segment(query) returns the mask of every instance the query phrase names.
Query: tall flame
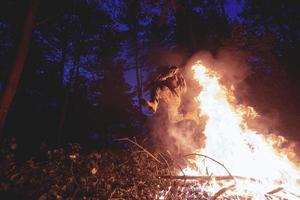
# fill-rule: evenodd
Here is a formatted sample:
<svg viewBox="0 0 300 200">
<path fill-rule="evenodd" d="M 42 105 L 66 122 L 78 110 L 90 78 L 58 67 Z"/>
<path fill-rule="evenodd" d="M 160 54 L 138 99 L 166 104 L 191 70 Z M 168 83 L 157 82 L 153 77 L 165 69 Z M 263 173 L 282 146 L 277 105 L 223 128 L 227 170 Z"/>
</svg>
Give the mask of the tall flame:
<svg viewBox="0 0 300 200">
<path fill-rule="evenodd" d="M 300 173 L 299 168 L 287 157 L 291 150 L 283 152 L 274 148 L 274 144 L 284 140 L 284 138 L 278 136 L 270 138 L 249 129 L 245 120 L 246 115 L 254 117 L 256 114 L 253 108 L 240 105 L 234 103 L 235 99 L 232 93 L 232 90 L 228 89 L 220 84 L 220 78 L 217 73 L 207 68 L 199 62 L 193 64 L 194 77 L 203 88 L 197 98 L 201 115 L 207 117 L 204 133 L 206 137 L 206 144 L 204 148 L 197 150 L 197 154 L 203 154 L 210 157 L 223 164 L 233 176 L 240 176 L 254 180 L 260 180 L 251 186 L 248 182 L 246 186 L 246 181 L 236 183 L 235 191 L 243 191 L 247 188 L 255 199 L 260 199 L 258 194 L 264 194 L 277 187 L 281 187 L 290 192 L 289 194 L 300 194 L 300 188 L 296 181 L 300 179 Z M 213 162 L 204 162 L 200 156 L 191 161 L 198 167 L 188 167 L 182 171 L 187 175 L 203 175 L 212 174 L 215 176 L 221 176 L 228 175 L 225 169 Z M 297 198 L 293 195 L 286 197 L 289 199 Z"/>
</svg>

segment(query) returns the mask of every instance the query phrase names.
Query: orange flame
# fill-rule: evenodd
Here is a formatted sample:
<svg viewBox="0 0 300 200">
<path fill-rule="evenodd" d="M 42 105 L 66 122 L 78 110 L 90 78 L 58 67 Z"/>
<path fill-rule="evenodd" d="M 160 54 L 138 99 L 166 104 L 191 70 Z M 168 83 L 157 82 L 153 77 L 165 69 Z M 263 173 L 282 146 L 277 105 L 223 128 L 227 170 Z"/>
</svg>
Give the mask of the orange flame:
<svg viewBox="0 0 300 200">
<path fill-rule="evenodd" d="M 232 90 L 234 88 L 228 89 L 221 85 L 219 81 L 220 77 L 217 73 L 205 67 L 199 61 L 193 65 L 194 77 L 203 88 L 197 98 L 201 115 L 208 117 L 205 127 L 204 133 L 206 137 L 206 144 L 204 148 L 196 151 L 196 153 L 206 155 L 220 162 L 229 170 L 232 175 L 237 176 L 247 177 L 249 181 L 236 182 L 235 192 L 237 191 L 250 194 L 256 199 L 260 199 L 261 195 L 265 194 L 269 191 L 276 188 L 281 187 L 290 192 L 285 194 L 285 198 L 292 199 L 296 197 L 290 194 L 296 193 L 300 194 L 300 190 L 297 181 L 300 177 L 300 170 L 288 157 L 290 153 L 294 153 L 290 150 L 283 152 L 273 146 L 286 140 L 282 137 L 276 136 L 268 137 L 258 133 L 254 130 L 250 130 L 247 125 L 245 119 L 250 117 L 254 118 L 258 115 L 253 108 L 240 105 L 236 105 Z M 188 167 L 182 171 L 187 175 L 207 175 L 207 170 L 212 174 L 216 176 L 221 176 L 228 175 L 224 169 L 212 162 L 204 162 L 200 157 L 191 161 L 198 167 Z M 250 178 L 260 180 L 254 184 L 251 184 Z M 219 188 L 213 187 L 210 192 L 216 192 Z"/>
</svg>

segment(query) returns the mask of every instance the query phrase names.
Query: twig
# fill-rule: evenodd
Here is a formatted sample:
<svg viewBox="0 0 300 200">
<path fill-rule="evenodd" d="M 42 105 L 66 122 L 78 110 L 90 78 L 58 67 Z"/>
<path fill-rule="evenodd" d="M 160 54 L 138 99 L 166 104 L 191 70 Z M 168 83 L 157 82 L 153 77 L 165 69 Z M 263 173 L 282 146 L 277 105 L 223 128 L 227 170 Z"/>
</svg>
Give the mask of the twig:
<svg viewBox="0 0 300 200">
<path fill-rule="evenodd" d="M 216 193 L 215 194 L 211 199 L 211 200 L 215 200 L 224 193 L 229 190 L 235 187 L 235 184 L 231 185 L 227 187 L 225 187 L 221 189 Z"/>
<path fill-rule="evenodd" d="M 109 200 L 112 199 L 117 190 L 118 189 L 114 189 L 112 193 L 110 195 Z"/>
<path fill-rule="evenodd" d="M 124 165 L 128 163 L 128 160 L 124 162 L 117 166 L 117 168 L 120 168 Z"/>
<path fill-rule="evenodd" d="M 171 158 L 170 158 L 177 167 L 179 168 L 182 173 L 183 177 L 185 177 L 186 176 L 181 166 Z M 182 179 L 184 180 L 184 184 L 185 183 L 187 179 Z M 160 176 L 160 178 L 164 177 L 166 176 Z M 168 177 L 174 177 L 172 175 Z M 170 172 L 170 174 L 171 174 L 171 173 Z"/>
<path fill-rule="evenodd" d="M 184 178 L 186 176 L 182 168 L 179 164 L 176 163 L 176 164 L 181 171 L 183 175 Z"/>
<path fill-rule="evenodd" d="M 160 161 L 152 154 L 147 150 L 137 143 L 128 138 L 119 138 L 121 139 L 116 139 L 116 141 L 127 141 L 135 145 L 141 149 L 151 157 L 159 163 L 162 164 L 161 161 Z"/>
<path fill-rule="evenodd" d="M 287 193 L 288 193 L 300 199 L 300 195 L 298 194 L 296 194 L 292 192 L 287 191 Z"/>
<path fill-rule="evenodd" d="M 198 180 L 205 181 L 212 180 L 214 179 L 218 181 L 225 180 L 230 180 L 234 178 L 236 179 L 245 180 L 257 181 L 256 179 L 252 178 L 245 177 L 239 176 L 188 176 L 184 175 L 186 176 L 159 176 L 159 178 L 168 179 L 172 179 L 189 180 Z"/>
<path fill-rule="evenodd" d="M 230 172 L 225 166 L 226 165 L 224 165 L 218 161 L 210 157 L 203 154 L 188 154 L 183 157 L 192 156 L 196 156 L 194 155 L 204 157 L 209 159 L 215 162 L 224 168 L 230 177 L 232 177 L 232 179 L 236 182 L 234 178 Z"/>
<path fill-rule="evenodd" d="M 275 189 L 268 192 L 266 193 L 269 195 L 274 194 L 283 190 L 285 188 L 279 187 Z"/>
<path fill-rule="evenodd" d="M 161 156 L 159 157 L 163 157 L 162 158 L 165 162 L 167 166 L 169 174 L 172 175 L 169 164 L 165 158 L 162 154 L 163 153 L 157 153 Z"/>
<path fill-rule="evenodd" d="M 176 163 L 174 164 L 179 168 L 183 175 L 184 177 L 185 175 L 185 174 L 181 166 L 171 158 L 170 159 L 174 162 L 172 163 Z"/>
</svg>

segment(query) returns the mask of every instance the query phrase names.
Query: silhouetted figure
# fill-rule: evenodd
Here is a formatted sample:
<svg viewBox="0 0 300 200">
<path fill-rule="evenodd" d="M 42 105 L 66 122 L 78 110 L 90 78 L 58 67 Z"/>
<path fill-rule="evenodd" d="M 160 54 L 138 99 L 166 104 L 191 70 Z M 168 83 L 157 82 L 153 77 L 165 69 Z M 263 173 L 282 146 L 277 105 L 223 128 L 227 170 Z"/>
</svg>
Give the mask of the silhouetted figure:
<svg viewBox="0 0 300 200">
<path fill-rule="evenodd" d="M 182 96 L 187 90 L 186 82 L 178 67 L 174 66 L 164 67 L 158 70 L 156 75 L 152 81 L 146 86 L 145 90 L 150 90 L 150 100 L 148 101 L 144 100 L 142 104 L 154 113 L 157 111 L 159 105 L 164 104 L 167 111 L 168 117 L 170 122 L 175 123 L 179 122 L 183 120 L 194 120 L 198 124 L 198 118 L 196 113 L 189 112 L 184 114 L 179 112 L 179 108 L 181 104 L 181 100 Z"/>
</svg>

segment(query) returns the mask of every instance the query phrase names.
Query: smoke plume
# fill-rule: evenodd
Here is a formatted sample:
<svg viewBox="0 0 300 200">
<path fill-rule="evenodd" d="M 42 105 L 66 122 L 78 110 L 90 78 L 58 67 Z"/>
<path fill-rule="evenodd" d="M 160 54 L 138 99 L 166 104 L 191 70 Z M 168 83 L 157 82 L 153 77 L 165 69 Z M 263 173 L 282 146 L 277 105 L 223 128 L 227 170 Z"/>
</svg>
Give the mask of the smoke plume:
<svg viewBox="0 0 300 200">
<path fill-rule="evenodd" d="M 181 105 L 178 110 L 179 114 L 196 113 L 199 117 L 198 124 L 191 120 L 184 120 L 177 123 L 170 123 L 168 116 L 168 105 L 160 104 L 158 111 L 153 117 L 151 123 L 151 131 L 158 142 L 158 146 L 168 150 L 175 158 L 188 154 L 195 153 L 196 150 L 205 146 L 205 137 L 203 133 L 206 122 L 206 117 L 200 115 L 201 111 L 195 98 L 201 91 L 201 86 L 194 80 L 192 68 L 193 64 L 200 61 L 202 64 L 211 69 L 220 75 L 220 81 L 225 87 L 229 88 L 233 91 L 235 98 L 235 104 L 238 105 L 240 104 L 247 105 L 248 103 L 247 99 L 249 91 L 249 87 L 245 81 L 248 76 L 251 75 L 251 69 L 247 62 L 247 55 L 242 51 L 231 48 L 225 48 L 220 50 L 214 55 L 206 51 L 202 51 L 195 54 L 189 59 L 181 70 L 187 83 L 187 92 L 181 99 Z M 272 129 L 278 122 L 278 114 L 274 111 L 273 113 L 261 114 L 255 119 L 246 119 L 250 128 L 254 127 L 258 133 L 267 134 L 274 134 L 276 131 Z"/>
</svg>

